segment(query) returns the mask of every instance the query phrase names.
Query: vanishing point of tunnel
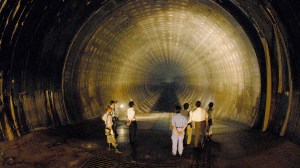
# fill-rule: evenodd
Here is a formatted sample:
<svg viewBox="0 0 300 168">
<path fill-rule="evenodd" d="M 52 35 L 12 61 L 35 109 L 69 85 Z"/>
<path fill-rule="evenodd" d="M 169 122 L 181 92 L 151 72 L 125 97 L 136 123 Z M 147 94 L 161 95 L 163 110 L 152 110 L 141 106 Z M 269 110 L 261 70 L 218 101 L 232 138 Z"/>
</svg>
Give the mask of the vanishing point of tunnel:
<svg viewBox="0 0 300 168">
<path fill-rule="evenodd" d="M 18 159 L 9 155 L 13 155 L 6 143 L 15 143 L 42 130 L 48 132 L 48 137 L 55 130 L 59 132 L 66 130 L 74 140 L 78 128 L 88 137 L 104 138 L 95 132 L 101 133 L 99 117 L 105 112 L 105 108 L 111 100 L 117 100 L 120 118 L 124 117 L 130 100 L 134 100 L 138 118 L 141 119 L 140 127 L 141 137 L 150 142 L 156 141 L 147 138 L 148 130 L 168 130 L 169 119 L 176 105 L 182 105 L 187 102 L 191 104 L 191 109 L 195 108 L 195 102 L 200 100 L 205 109 L 210 101 L 216 103 L 213 115 L 217 122 L 216 129 L 223 141 L 226 136 L 222 126 L 233 124 L 243 130 L 257 131 L 260 138 L 266 134 L 285 139 L 294 144 L 299 144 L 300 140 L 299 110 L 300 70 L 298 65 L 300 61 L 300 26 L 299 3 L 294 0 L 145 0 L 57 0 L 53 1 L 25 0 L 12 1 L 8 0 L 0 0 L 0 140 L 6 148 L 0 149 L 3 166 L 8 166 L 9 158 Z M 121 132 L 126 132 L 119 139 L 121 143 L 126 141 L 127 128 L 123 123 L 119 122 Z M 82 161 L 65 167 L 79 166 Z M 52 167 L 44 163 L 40 167 Z M 37 143 L 39 139 L 31 138 Z M 217 145 L 212 144 L 212 150 Z M 50 139 L 44 138 L 45 143 Z M 215 164 L 216 168 L 222 164 Z M 64 143 L 69 141 L 63 138 Z M 169 139 L 163 141 L 168 143 Z"/>
</svg>

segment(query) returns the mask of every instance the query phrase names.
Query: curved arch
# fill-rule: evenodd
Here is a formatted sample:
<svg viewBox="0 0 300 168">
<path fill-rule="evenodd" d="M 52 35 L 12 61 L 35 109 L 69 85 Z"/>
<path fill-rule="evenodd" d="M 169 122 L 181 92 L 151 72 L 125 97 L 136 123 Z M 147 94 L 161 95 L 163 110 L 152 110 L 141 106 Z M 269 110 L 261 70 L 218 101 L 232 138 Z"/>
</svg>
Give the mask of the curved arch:
<svg viewBox="0 0 300 168">
<path fill-rule="evenodd" d="M 163 97 L 162 93 L 175 92 L 166 97 L 171 100 L 170 95 L 177 96 L 170 105 L 187 101 L 192 103 L 199 99 L 203 101 L 205 105 L 210 101 L 215 101 L 219 106 L 216 112 L 216 116 L 227 119 L 239 121 L 248 125 L 253 124 L 257 115 L 260 97 L 261 83 L 260 71 L 254 48 L 241 26 L 236 22 L 234 18 L 214 3 L 195 1 L 184 1 L 160 2 L 129 1 L 117 4 L 108 12 L 104 13 L 100 8 L 89 21 L 98 20 L 97 24 L 93 23 L 86 23 L 79 36 L 84 38 L 79 45 L 72 46 L 69 53 L 76 54 L 76 61 L 80 64 L 73 64 L 67 61 L 65 65 L 73 65 L 73 70 L 66 70 L 74 76 L 71 80 L 76 80 L 67 87 L 75 89 L 84 108 L 84 114 L 86 118 L 93 117 L 103 104 L 111 99 L 118 99 L 121 103 L 132 99 L 136 100 L 140 112 L 148 112 Z M 167 87 L 176 89 L 165 91 Z M 75 60 L 67 58 L 71 61 Z"/>
</svg>

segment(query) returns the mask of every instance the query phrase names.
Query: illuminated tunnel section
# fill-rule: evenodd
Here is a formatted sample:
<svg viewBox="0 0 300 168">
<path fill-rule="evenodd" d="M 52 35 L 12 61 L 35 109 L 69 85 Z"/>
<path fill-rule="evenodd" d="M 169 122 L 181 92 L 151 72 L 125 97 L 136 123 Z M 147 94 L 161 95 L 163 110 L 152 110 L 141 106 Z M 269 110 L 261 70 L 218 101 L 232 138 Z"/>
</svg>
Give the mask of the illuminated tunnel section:
<svg viewBox="0 0 300 168">
<path fill-rule="evenodd" d="M 117 100 L 126 107 L 129 100 L 135 100 L 138 113 L 171 111 L 175 104 L 189 102 L 193 106 L 196 100 L 201 100 L 205 107 L 210 100 L 216 103 L 214 117 L 227 120 L 240 122 L 258 129 L 289 137 L 298 142 L 300 140 L 299 105 L 300 94 L 299 89 L 300 74 L 299 68 L 300 38 L 296 0 L 253 1 L 233 0 L 220 1 L 216 0 L 83 0 L 30 1 L 22 0 L 16 1 L 2 0 L 0 4 L 0 114 L 0 141 L 11 140 L 41 128 L 59 127 L 64 125 L 80 123 L 86 120 L 99 117 L 111 99 Z"/>
<path fill-rule="evenodd" d="M 174 1 L 132 1 L 113 6 L 110 13 L 105 13 L 100 9 L 89 18 L 73 40 L 73 44 L 70 48 L 65 63 L 63 78 L 64 95 L 70 98 L 75 90 L 80 101 L 84 118 L 91 118 L 98 117 L 99 113 L 110 100 L 118 100 L 120 104 L 127 104 L 129 100 L 135 100 L 138 113 L 162 111 L 172 111 L 175 105 L 188 102 L 194 107 L 195 101 L 200 100 L 205 108 L 210 101 L 215 102 L 215 117 L 223 119 L 234 120 L 252 126 L 258 114 L 261 90 L 261 81 L 260 70 L 255 50 L 243 29 L 232 16 L 223 9 L 211 2 L 187 1 L 178 0 Z M 65 99 L 65 105 L 72 104 L 71 100 Z"/>
</svg>

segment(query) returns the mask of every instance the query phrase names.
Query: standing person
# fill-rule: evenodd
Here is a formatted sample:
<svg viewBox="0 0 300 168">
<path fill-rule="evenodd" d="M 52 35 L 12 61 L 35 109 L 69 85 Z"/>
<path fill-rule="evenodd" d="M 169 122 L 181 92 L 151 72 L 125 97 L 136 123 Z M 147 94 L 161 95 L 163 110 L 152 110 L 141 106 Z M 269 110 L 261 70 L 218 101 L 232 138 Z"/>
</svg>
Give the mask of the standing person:
<svg viewBox="0 0 300 168">
<path fill-rule="evenodd" d="M 117 130 L 117 126 L 118 122 L 117 124 L 118 118 L 118 117 L 116 113 L 116 103 L 113 99 L 112 101 L 111 99 L 109 107 L 110 106 L 112 108 L 112 112 L 113 126 L 112 127 L 116 137 L 118 136 Z"/>
<path fill-rule="evenodd" d="M 184 143 L 185 141 L 188 146 L 191 142 L 192 134 L 192 126 L 191 122 L 188 122 L 187 129 L 186 127 L 185 132 Z M 185 103 L 183 106 L 184 108 L 185 109 L 181 111 L 181 114 L 186 117 L 187 121 L 190 121 L 190 117 L 191 113 L 190 115 L 191 111 L 189 109 L 189 103 Z"/>
<path fill-rule="evenodd" d="M 212 102 L 211 101 L 208 105 L 208 111 L 207 109 L 208 115 L 208 121 L 207 134 L 207 138 L 210 142 L 211 140 L 212 134 L 212 130 L 211 126 L 213 125 L 212 119 L 212 115 L 214 108 L 213 110 L 214 103 Z"/>
<path fill-rule="evenodd" d="M 185 129 L 187 126 L 188 121 L 185 116 L 180 113 L 181 109 L 181 106 L 176 106 L 176 115 L 172 117 L 172 128 L 173 126 L 172 133 L 172 137 L 171 135 L 172 143 L 172 155 L 175 156 L 176 156 L 178 149 L 179 156 L 182 156 L 183 150 L 184 149 L 183 145 L 183 141 L 185 133 Z"/>
<path fill-rule="evenodd" d="M 113 109 L 112 108 L 111 106 L 107 106 L 106 111 L 106 112 L 102 117 L 102 119 L 105 123 L 105 134 L 107 137 L 107 141 L 109 149 L 110 151 L 111 147 L 111 144 L 114 148 L 114 151 L 117 153 L 121 153 L 118 148 L 118 145 L 115 138 L 114 133 L 112 126 L 113 126 L 112 114 L 111 114 Z"/>
<path fill-rule="evenodd" d="M 201 140 L 200 144 L 203 148 L 204 146 L 204 140 L 206 131 L 206 127 L 208 124 L 208 114 L 206 110 L 202 108 L 201 107 L 201 102 L 199 101 L 197 101 L 195 105 L 197 106 L 196 110 L 191 113 L 191 122 L 192 120 L 194 127 L 195 125 L 195 133 L 194 148 L 197 149 L 199 144 L 199 139 Z"/>
<path fill-rule="evenodd" d="M 114 110 L 114 114 L 116 118 L 116 121 L 119 121 L 119 111 L 120 109 L 118 107 L 118 101 L 115 101 Z"/>
<path fill-rule="evenodd" d="M 132 101 L 130 101 L 128 105 L 129 105 L 129 109 L 127 111 L 127 124 L 129 127 L 129 133 L 130 143 L 133 144 L 134 144 L 136 139 L 135 140 L 137 128 L 137 124 L 135 116 L 136 114 L 135 110 L 133 106 L 134 106 L 134 102 Z"/>
</svg>

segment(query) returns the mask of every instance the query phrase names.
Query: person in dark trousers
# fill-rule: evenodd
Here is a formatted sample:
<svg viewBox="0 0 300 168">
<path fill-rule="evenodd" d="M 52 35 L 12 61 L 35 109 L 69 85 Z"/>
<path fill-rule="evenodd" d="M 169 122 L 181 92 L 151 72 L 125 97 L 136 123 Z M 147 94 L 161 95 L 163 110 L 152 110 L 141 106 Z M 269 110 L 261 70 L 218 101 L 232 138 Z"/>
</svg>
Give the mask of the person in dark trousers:
<svg viewBox="0 0 300 168">
<path fill-rule="evenodd" d="M 135 143 L 136 139 L 137 126 L 136 117 L 135 118 L 136 114 L 134 107 L 134 102 L 132 101 L 130 101 L 128 105 L 129 105 L 129 109 L 127 111 L 127 124 L 129 127 L 129 133 L 130 143 L 133 144 Z"/>
<path fill-rule="evenodd" d="M 208 109 L 207 111 L 208 115 L 208 119 L 207 134 L 207 140 L 210 141 L 211 141 L 212 134 L 212 130 L 211 126 L 213 125 L 212 116 L 212 114 L 214 110 L 213 105 L 214 107 L 214 103 L 212 102 L 211 101 L 208 105 Z"/>
<path fill-rule="evenodd" d="M 112 116 L 113 124 L 112 128 L 115 134 L 116 139 L 118 135 L 117 130 L 118 121 L 118 117 L 116 113 L 116 107 L 115 109 L 116 104 L 116 101 L 112 100 L 110 101 L 110 105 L 109 105 L 112 109 Z"/>
</svg>

